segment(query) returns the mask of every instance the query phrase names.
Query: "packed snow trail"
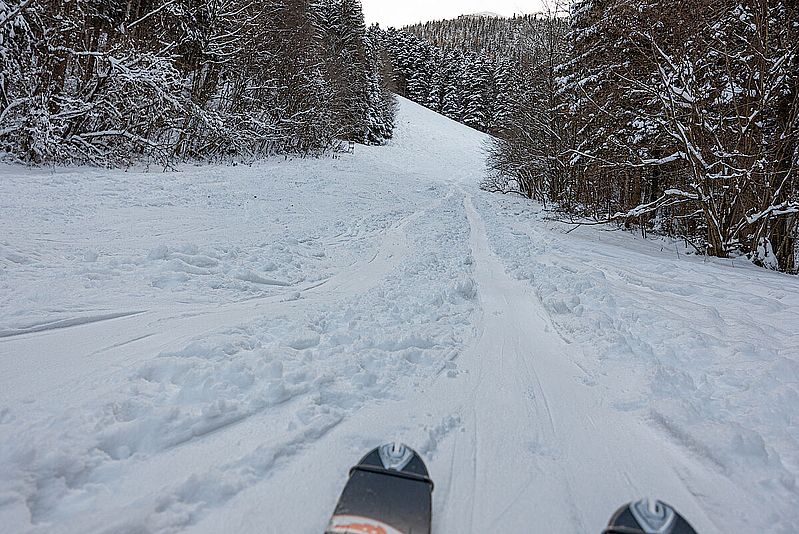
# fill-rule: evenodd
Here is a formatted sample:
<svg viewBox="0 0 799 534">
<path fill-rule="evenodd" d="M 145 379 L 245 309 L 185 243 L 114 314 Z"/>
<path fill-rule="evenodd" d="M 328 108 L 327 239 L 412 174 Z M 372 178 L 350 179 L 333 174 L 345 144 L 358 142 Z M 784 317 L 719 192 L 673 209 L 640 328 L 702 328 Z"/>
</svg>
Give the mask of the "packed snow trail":
<svg viewBox="0 0 799 534">
<path fill-rule="evenodd" d="M 361 147 L 337 159 L 265 162 L 249 167 L 197 167 L 166 175 L 79 170 L 35 171 L 13 167 L 0 170 L 0 263 L 0 523 L 15 532 L 322 532 L 350 468 L 370 448 L 391 439 L 405 441 L 424 455 L 434 479 L 434 532 L 599 532 L 616 507 L 628 500 L 651 494 L 677 506 L 703 534 L 727 532 L 795 532 L 799 507 L 795 478 L 799 465 L 799 333 L 799 284 L 796 279 L 729 262 L 704 262 L 669 243 L 586 227 L 567 234 L 568 227 L 546 220 L 539 207 L 525 200 L 480 193 L 485 136 L 402 99 L 397 137 L 388 147 Z"/>
</svg>

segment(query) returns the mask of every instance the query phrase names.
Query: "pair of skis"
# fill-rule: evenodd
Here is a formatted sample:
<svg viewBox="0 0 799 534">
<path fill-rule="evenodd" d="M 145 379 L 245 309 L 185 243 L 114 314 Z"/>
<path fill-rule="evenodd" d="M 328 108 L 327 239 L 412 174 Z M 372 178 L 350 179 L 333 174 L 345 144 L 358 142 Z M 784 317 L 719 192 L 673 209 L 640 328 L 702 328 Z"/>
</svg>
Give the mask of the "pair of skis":
<svg viewBox="0 0 799 534">
<path fill-rule="evenodd" d="M 430 534 L 431 526 L 433 482 L 423 461 L 415 451 L 402 444 L 387 444 L 372 450 L 350 471 L 350 476 L 325 534 Z M 693 527 L 672 508 L 657 501 L 644 500 L 621 507 L 612 518 L 604 534 L 696 534 Z"/>
</svg>

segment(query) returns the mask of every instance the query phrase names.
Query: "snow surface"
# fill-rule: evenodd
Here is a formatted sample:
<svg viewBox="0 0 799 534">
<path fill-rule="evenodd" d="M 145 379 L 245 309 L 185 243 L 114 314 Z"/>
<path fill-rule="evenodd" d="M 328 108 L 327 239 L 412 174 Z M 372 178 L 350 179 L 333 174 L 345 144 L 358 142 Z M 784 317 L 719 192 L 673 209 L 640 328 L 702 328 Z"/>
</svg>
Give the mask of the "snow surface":
<svg viewBox="0 0 799 534">
<path fill-rule="evenodd" d="M 480 193 L 485 136 L 403 100 L 396 140 L 389 147 L 362 147 L 337 159 L 271 160 L 251 166 L 188 167 L 177 173 L 0 168 L 0 520 L 2 532 L 193 533 L 319 533 L 324 529 L 351 466 L 371 447 L 395 438 L 415 447 L 426 459 L 434 478 L 434 532 L 600 532 L 613 511 L 628 500 L 651 494 L 677 506 L 703 534 L 738 532 L 794 533 L 799 522 L 799 280 L 742 264 L 687 256 L 674 244 L 588 226 L 570 231 L 527 200 Z"/>
</svg>

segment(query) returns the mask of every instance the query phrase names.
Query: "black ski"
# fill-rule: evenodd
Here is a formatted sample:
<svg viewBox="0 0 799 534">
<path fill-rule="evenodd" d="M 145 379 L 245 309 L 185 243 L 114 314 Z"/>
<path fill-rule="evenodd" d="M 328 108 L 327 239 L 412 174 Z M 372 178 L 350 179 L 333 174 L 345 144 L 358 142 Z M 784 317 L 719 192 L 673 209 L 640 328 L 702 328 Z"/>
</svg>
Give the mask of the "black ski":
<svg viewBox="0 0 799 534">
<path fill-rule="evenodd" d="M 350 472 L 350 478 L 343 491 L 333 516 L 325 533 L 330 534 L 430 534 L 433 484 L 424 463 L 417 453 L 406 446 L 398 444 L 387 444 L 372 450 Z"/>
<path fill-rule="evenodd" d="M 688 522 L 669 505 L 655 500 L 644 499 L 640 501 L 626 505 L 618 510 L 611 519 L 608 528 L 603 532 L 607 534 L 697 534 Z"/>
</svg>

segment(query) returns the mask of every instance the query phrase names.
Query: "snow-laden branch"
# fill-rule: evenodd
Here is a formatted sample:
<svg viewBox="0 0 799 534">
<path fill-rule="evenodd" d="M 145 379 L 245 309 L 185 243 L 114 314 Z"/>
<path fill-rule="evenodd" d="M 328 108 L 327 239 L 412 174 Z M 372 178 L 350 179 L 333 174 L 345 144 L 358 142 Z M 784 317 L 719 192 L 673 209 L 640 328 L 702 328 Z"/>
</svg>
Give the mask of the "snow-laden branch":
<svg viewBox="0 0 799 534">
<path fill-rule="evenodd" d="M 148 13 L 136 20 L 127 25 L 127 29 L 131 29 L 137 26 L 152 17 L 156 15 L 162 11 L 175 4 L 179 0 L 169 0 L 156 9 Z"/>
<path fill-rule="evenodd" d="M 639 217 L 646 214 L 654 212 L 665 207 L 687 202 L 700 200 L 700 196 L 696 194 L 690 193 L 676 189 L 670 189 L 665 191 L 663 195 L 655 201 L 639 205 L 632 209 L 625 212 L 617 212 L 610 217 L 607 221 L 618 220 L 622 220 Z"/>
<path fill-rule="evenodd" d="M 746 221 L 749 225 L 753 225 L 765 218 L 772 216 L 777 216 L 777 217 L 796 214 L 799 214 L 799 202 L 794 201 L 790 202 L 787 201 L 780 204 L 771 206 L 757 213 L 746 216 Z"/>
<path fill-rule="evenodd" d="M 0 21 L 0 30 L 4 27 L 14 19 L 25 11 L 26 9 L 32 5 L 35 0 L 25 0 L 17 9 L 11 12 L 7 17 Z"/>
</svg>

